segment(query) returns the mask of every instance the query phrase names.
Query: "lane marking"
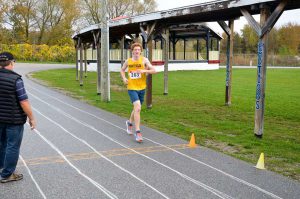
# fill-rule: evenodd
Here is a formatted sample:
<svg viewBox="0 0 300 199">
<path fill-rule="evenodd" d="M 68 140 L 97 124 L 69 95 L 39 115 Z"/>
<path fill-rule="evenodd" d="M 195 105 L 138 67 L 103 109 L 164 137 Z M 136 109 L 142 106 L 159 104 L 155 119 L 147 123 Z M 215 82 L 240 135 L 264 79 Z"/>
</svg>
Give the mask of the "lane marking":
<svg viewBox="0 0 300 199">
<path fill-rule="evenodd" d="M 65 163 L 65 161 L 59 156 L 43 156 L 45 157 L 40 157 L 36 158 L 26 159 L 26 163 L 31 166 L 34 165 L 41 165 L 50 164 L 61 163 Z M 77 153 L 66 155 L 65 156 L 70 160 L 76 161 L 80 160 L 84 160 L 99 159 L 99 155 L 97 153 L 93 152 L 86 152 L 82 153 Z M 104 156 L 109 157 L 120 156 L 135 155 L 137 154 L 127 149 L 111 149 L 113 150 L 103 151 L 99 151 L 100 154 L 101 152 Z M 168 149 L 163 149 L 159 146 L 156 147 L 158 148 L 154 147 L 136 148 L 135 150 L 139 151 L 142 153 L 149 153 L 158 152 L 171 151 Z M 178 145 L 174 145 L 169 147 L 175 147 L 175 148 L 184 150 L 185 149 L 189 147 L 185 144 L 182 144 Z M 23 165 L 17 165 L 20 167 Z"/>
<path fill-rule="evenodd" d="M 35 185 L 40 193 L 44 199 L 46 199 L 46 197 L 44 193 L 41 189 L 40 187 L 33 176 L 30 170 L 25 161 L 21 155 L 19 155 L 19 156 L 21 160 L 28 172 L 28 173 L 30 176 Z"/>
<path fill-rule="evenodd" d="M 232 197 L 226 194 L 207 185 L 188 176 L 164 164 L 158 161 L 135 150 L 130 148 L 124 144 L 119 142 L 116 140 L 110 137 L 98 130 L 94 127 L 86 123 L 80 121 L 74 117 L 65 112 L 58 108 L 57 108 L 41 99 L 35 95 L 29 92 L 28 92 L 30 95 L 42 102 L 46 104 L 58 112 L 67 117 L 73 120 L 79 124 L 80 124 L 89 128 L 100 134 L 113 142 L 114 142 L 148 159 L 172 171 L 180 176 L 185 179 L 201 187 L 219 197 L 223 199 L 232 199 Z"/>
<path fill-rule="evenodd" d="M 175 152 L 176 153 L 181 155 L 191 160 L 195 161 L 216 171 L 221 173 L 222 174 L 227 176 L 236 181 L 253 188 L 270 196 L 277 199 L 284 199 L 258 186 L 248 182 L 244 180 L 223 171 L 206 163 L 196 159 L 190 156 L 180 152 L 174 149 L 172 149 L 168 147 L 167 146 L 157 142 L 145 137 L 143 137 L 144 139 L 156 144 L 167 148 Z M 124 131 L 126 131 L 127 130 L 114 124 L 108 121 L 93 114 L 86 111 L 80 109 L 57 98 L 56 98 L 31 86 L 28 86 L 32 89 L 55 100 L 64 104 L 81 112 L 84 113 L 109 124 L 115 127 Z"/>
<path fill-rule="evenodd" d="M 97 182 L 92 179 L 83 173 L 67 159 L 63 153 L 51 142 L 44 137 L 37 129 L 33 129 L 36 133 L 37 134 L 52 148 L 69 164 L 72 168 L 76 170 L 78 174 L 79 174 L 85 178 L 91 183 L 95 186 L 110 198 L 113 199 L 117 199 L 117 197 L 112 193 L 104 187 Z M 29 125 L 28 122 L 27 124 Z"/>
<path fill-rule="evenodd" d="M 97 154 L 101 157 L 106 160 L 112 164 L 116 167 L 128 174 L 132 176 L 132 177 L 136 179 L 150 188 L 160 195 L 167 199 L 168 199 L 168 197 L 146 182 L 135 175 L 131 172 L 122 167 L 111 160 L 99 152 L 86 141 L 78 137 L 70 132 L 61 125 L 51 119 L 43 114 L 35 108 L 32 109 L 34 110 L 51 122 L 59 127 L 68 134 L 72 136 L 74 138 L 81 142 L 87 146 Z"/>
</svg>

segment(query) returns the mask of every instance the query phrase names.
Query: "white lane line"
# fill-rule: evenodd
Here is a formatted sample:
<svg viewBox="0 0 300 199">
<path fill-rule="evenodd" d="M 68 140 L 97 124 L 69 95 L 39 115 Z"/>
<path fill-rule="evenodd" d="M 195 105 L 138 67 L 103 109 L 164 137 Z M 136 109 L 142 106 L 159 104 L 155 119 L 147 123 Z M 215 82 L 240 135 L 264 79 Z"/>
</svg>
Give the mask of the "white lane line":
<svg viewBox="0 0 300 199">
<path fill-rule="evenodd" d="M 110 137 L 98 130 L 94 127 L 86 123 L 82 122 L 77 119 L 73 117 L 67 113 L 56 107 L 46 102 L 33 94 L 29 92 L 28 93 L 35 98 L 51 107 L 65 116 L 77 122 L 78 123 L 83 125 L 91 129 L 105 137 L 113 142 L 114 142 L 127 149 L 133 151 L 133 152 L 142 156 L 166 168 L 174 172 L 185 179 L 192 182 L 197 185 L 203 188 L 217 196 L 223 199 L 232 199 L 232 197 L 224 193 L 194 179 L 160 162 L 131 148 L 130 147 L 125 145 Z"/>
<path fill-rule="evenodd" d="M 117 197 L 112 193 L 97 182 L 92 179 L 83 173 L 67 159 L 65 155 L 51 142 L 44 137 L 37 129 L 34 129 L 35 132 L 52 148 L 63 158 L 66 162 L 82 176 L 88 180 L 91 183 L 95 186 L 110 198 L 113 199 L 117 199 Z"/>
<path fill-rule="evenodd" d="M 143 137 L 143 138 L 156 144 L 166 148 L 189 159 L 197 162 L 212 169 L 221 173 L 229 177 L 234 180 L 250 187 L 264 193 L 265 194 L 277 199 L 282 199 L 282 198 L 258 186 L 248 182 L 244 180 L 225 172 L 219 169 L 194 158 L 183 153 L 174 149 L 145 137 Z M 126 131 L 127 130 L 114 124 L 108 121 L 93 114 L 86 111 L 80 109 L 57 98 L 54 97 L 44 92 L 40 91 L 35 88 L 31 86 L 28 86 L 32 89 L 35 90 L 40 93 L 49 97 L 64 104 L 77 110 L 83 113 L 84 113 L 109 124 L 124 131 Z"/>
<path fill-rule="evenodd" d="M 21 155 L 19 155 L 20 158 L 28 172 L 32 180 L 40 193 L 44 199 L 46 199 L 46 197 L 44 193 L 41 189 L 40 187 L 34 178 L 30 170 L 25 161 Z"/>
<path fill-rule="evenodd" d="M 101 157 L 109 162 L 115 166 L 133 177 L 153 190 L 163 197 L 168 199 L 168 197 L 162 193 L 160 192 L 152 186 L 129 171 L 112 161 L 102 154 L 89 144 L 88 143 L 88 142 L 78 137 L 70 132 L 61 125 L 51 119 L 43 114 L 35 108 L 32 109 L 34 110 L 41 115 L 59 127 L 64 131 L 73 137 L 86 145 L 91 149 L 97 154 Z"/>
</svg>

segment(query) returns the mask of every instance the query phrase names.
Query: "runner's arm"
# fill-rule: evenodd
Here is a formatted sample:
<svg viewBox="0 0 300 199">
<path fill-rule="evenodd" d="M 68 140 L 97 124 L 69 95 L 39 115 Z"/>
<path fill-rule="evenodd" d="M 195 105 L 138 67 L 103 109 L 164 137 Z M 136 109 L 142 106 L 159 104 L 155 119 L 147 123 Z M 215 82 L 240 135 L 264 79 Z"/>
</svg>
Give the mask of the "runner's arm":
<svg viewBox="0 0 300 199">
<path fill-rule="evenodd" d="M 138 73 L 142 73 L 153 74 L 157 73 L 157 72 L 148 59 L 149 58 L 145 58 L 144 56 L 144 60 L 145 68 L 147 69 L 141 70 L 137 70 Z"/>
<path fill-rule="evenodd" d="M 121 76 L 124 84 L 127 84 L 128 83 L 128 79 L 126 77 L 125 72 L 128 66 L 128 60 L 126 60 L 123 65 L 120 71 Z"/>
</svg>

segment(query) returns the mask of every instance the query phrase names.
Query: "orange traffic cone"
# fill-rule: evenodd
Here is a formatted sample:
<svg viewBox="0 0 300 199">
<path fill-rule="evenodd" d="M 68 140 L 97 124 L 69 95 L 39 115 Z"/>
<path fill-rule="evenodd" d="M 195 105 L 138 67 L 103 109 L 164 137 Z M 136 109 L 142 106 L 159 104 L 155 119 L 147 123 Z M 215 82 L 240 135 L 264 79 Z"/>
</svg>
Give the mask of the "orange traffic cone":
<svg viewBox="0 0 300 199">
<path fill-rule="evenodd" d="M 188 146 L 192 148 L 195 148 L 196 146 L 194 132 L 191 136 L 190 142 L 189 142 Z"/>
<path fill-rule="evenodd" d="M 258 161 L 256 166 L 254 166 L 258 169 L 265 169 L 264 164 L 264 153 L 261 153 Z"/>
</svg>

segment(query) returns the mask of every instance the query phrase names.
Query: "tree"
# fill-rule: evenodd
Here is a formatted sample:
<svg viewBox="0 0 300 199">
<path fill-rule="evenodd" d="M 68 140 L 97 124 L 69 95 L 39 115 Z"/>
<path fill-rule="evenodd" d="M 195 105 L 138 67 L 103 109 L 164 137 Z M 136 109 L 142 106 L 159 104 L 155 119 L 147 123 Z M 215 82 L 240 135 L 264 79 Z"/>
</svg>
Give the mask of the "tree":
<svg viewBox="0 0 300 199">
<path fill-rule="evenodd" d="M 5 12 L 7 8 L 6 7 L 6 3 L 5 5 L 4 0 L 0 0 L 0 23 L 4 22 L 3 21 L 3 15 Z"/>
<path fill-rule="evenodd" d="M 233 52 L 238 54 L 242 53 L 243 49 L 242 42 L 243 38 L 241 37 L 239 33 L 235 32 L 234 33 L 233 48 Z M 223 39 L 221 41 L 220 48 L 220 52 L 222 53 L 226 53 L 227 51 L 227 39 L 228 37 L 226 33 L 224 32 L 222 35 Z"/>
<path fill-rule="evenodd" d="M 36 4 L 37 0 L 14 0 L 12 1 L 11 2 L 11 7 L 7 15 L 11 23 L 10 25 L 12 26 L 14 31 L 15 31 L 17 37 L 18 43 L 29 42 L 29 33 L 35 22 L 33 20 L 33 16 L 35 15 L 34 8 L 35 3 Z"/>
<path fill-rule="evenodd" d="M 241 40 L 242 52 L 245 53 L 256 53 L 257 51 L 258 37 L 256 33 L 250 26 L 251 25 L 245 25 L 243 29 L 241 30 L 242 32 L 242 42 Z"/>
<path fill-rule="evenodd" d="M 65 35 L 69 37 L 71 36 L 72 24 L 78 15 L 79 13 L 77 5 L 77 0 L 46 0 L 40 1 L 37 5 L 37 9 L 35 17 L 37 29 L 39 33 L 37 43 L 39 44 L 44 43 L 49 44 L 53 44 L 53 41 L 57 41 L 60 36 Z"/>
<path fill-rule="evenodd" d="M 278 31 L 278 39 L 279 53 L 283 55 L 295 55 L 300 52 L 299 51 L 298 48 L 300 44 L 300 36 L 299 34 L 300 30 L 300 26 L 298 25 L 289 23 L 289 24 L 286 25 L 281 27 Z"/>
<path fill-rule="evenodd" d="M 157 5 L 155 1 L 156 0 L 143 0 L 142 2 L 139 0 L 108 0 L 108 10 L 109 18 L 112 19 L 121 16 L 131 16 L 139 14 L 142 14 L 156 10 Z M 87 22 L 91 25 L 92 24 L 97 24 L 101 23 L 102 16 L 101 15 L 101 0 L 81 0 L 82 14 L 82 15 Z"/>
</svg>

